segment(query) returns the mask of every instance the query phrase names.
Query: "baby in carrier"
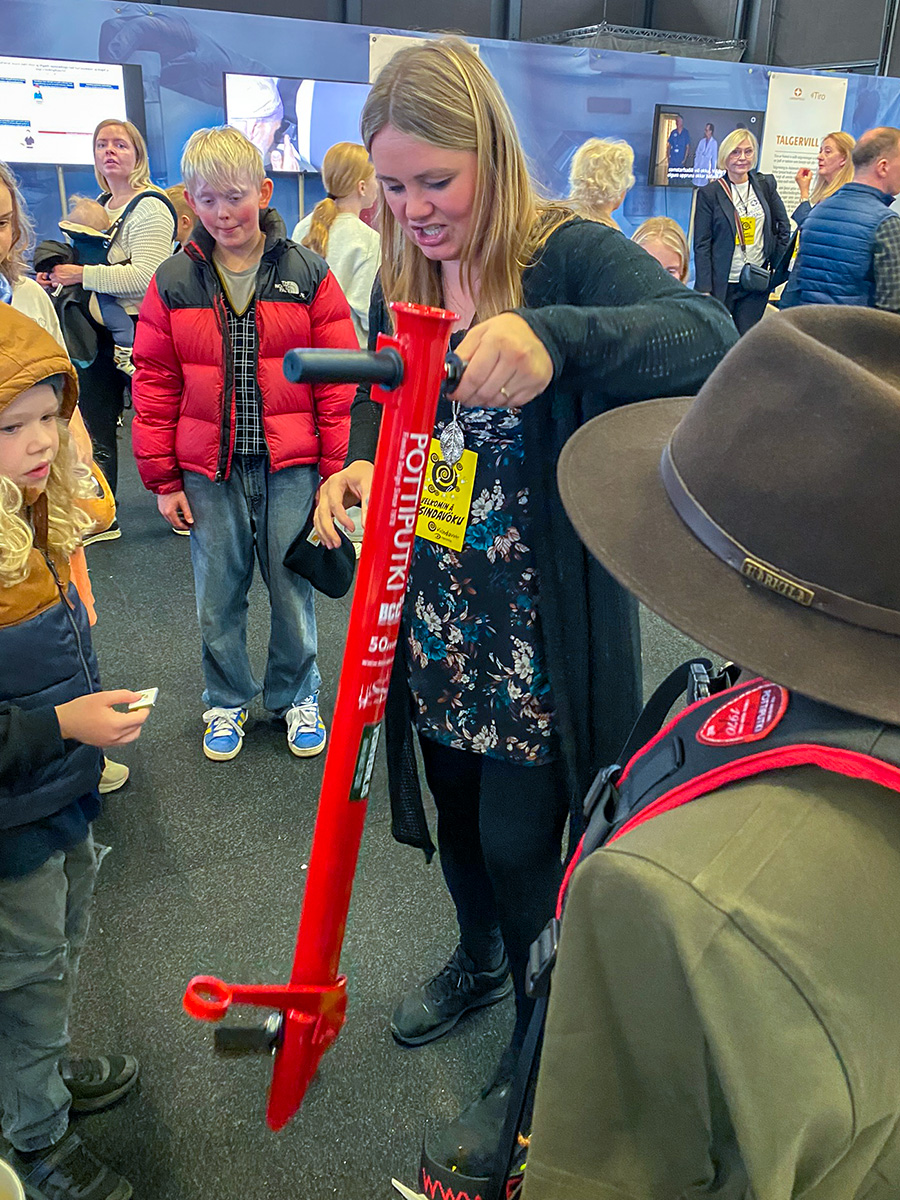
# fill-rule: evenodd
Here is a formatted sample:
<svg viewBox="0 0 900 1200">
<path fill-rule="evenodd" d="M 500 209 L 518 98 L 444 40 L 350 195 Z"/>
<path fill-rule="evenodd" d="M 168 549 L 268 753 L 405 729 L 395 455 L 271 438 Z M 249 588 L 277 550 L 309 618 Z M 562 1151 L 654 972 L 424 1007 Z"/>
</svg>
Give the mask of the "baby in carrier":
<svg viewBox="0 0 900 1200">
<path fill-rule="evenodd" d="M 69 217 L 59 223 L 59 227 L 72 244 L 75 254 L 75 261 L 81 265 L 106 264 L 110 239 L 110 219 L 106 209 L 96 200 L 81 196 L 71 197 Z M 110 332 L 114 341 L 114 359 L 117 367 L 129 376 L 133 374 L 132 355 L 134 340 L 134 322 L 116 296 L 103 293 L 92 293 L 96 298 L 103 324 Z"/>
</svg>

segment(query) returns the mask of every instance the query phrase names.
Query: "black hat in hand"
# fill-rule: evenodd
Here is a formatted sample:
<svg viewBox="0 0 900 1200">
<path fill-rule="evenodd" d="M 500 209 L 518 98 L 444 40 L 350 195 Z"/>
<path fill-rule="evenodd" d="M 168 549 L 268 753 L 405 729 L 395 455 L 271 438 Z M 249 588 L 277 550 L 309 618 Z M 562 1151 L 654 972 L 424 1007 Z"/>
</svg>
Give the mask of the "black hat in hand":
<svg viewBox="0 0 900 1200">
<path fill-rule="evenodd" d="M 338 528 L 341 544 L 337 549 L 329 549 L 317 541 L 308 540 L 313 529 L 313 516 L 311 512 L 301 531 L 291 544 L 284 557 L 284 567 L 307 579 L 317 591 L 335 599 L 343 597 L 349 590 L 353 581 L 356 561 L 355 549 L 349 538 Z"/>
</svg>

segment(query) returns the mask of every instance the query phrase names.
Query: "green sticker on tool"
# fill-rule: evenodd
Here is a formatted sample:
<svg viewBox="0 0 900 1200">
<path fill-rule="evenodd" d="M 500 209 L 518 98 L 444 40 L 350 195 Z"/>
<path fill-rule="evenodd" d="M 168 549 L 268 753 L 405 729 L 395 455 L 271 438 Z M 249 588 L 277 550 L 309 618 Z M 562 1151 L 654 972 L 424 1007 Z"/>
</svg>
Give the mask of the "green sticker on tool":
<svg viewBox="0 0 900 1200">
<path fill-rule="evenodd" d="M 370 785 L 380 733 L 381 722 L 365 725 L 362 734 L 349 797 L 350 801 L 362 801 L 368 799 Z"/>
</svg>

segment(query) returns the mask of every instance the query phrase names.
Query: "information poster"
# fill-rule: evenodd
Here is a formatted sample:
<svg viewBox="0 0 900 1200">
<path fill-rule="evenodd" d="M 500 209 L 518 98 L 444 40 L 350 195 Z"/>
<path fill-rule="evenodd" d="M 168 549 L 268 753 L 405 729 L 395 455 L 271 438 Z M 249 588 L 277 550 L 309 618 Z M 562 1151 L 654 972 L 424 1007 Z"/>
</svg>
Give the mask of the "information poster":
<svg viewBox="0 0 900 1200">
<path fill-rule="evenodd" d="M 45 163 L 67 165 L 91 165 L 93 161 L 92 136 L 95 127 L 103 118 L 126 118 L 126 103 L 122 65 L 40 59 L 0 57 L 0 160 L 15 163 Z"/>
<path fill-rule="evenodd" d="M 412 46 L 421 44 L 429 35 L 418 37 L 408 35 L 380 34 L 370 34 L 369 65 L 369 82 L 374 83 L 381 70 L 399 50 Z M 468 41 L 470 48 L 480 55 L 481 49 L 479 45 Z"/>
<path fill-rule="evenodd" d="M 815 171 L 820 142 L 828 133 L 842 129 L 848 79 L 804 74 L 772 73 L 770 77 L 763 143 L 761 148 L 759 170 L 775 176 L 779 192 L 789 215 L 801 200 L 795 178 L 799 167 L 808 167 Z"/>
</svg>

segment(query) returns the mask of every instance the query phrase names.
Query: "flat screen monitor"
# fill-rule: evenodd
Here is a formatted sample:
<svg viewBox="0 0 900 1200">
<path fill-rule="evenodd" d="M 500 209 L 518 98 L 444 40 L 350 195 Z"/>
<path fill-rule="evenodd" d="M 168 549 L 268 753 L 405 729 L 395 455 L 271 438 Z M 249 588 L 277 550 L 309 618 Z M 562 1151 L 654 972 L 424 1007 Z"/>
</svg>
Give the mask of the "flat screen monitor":
<svg viewBox="0 0 900 1200">
<path fill-rule="evenodd" d="M 226 122 L 244 133 L 261 151 L 266 171 L 296 174 L 320 172 L 323 156 L 330 146 L 339 141 L 360 142 L 360 114 L 370 89 L 369 83 L 359 83 L 228 73 L 224 77 Z"/>
<path fill-rule="evenodd" d="M 723 139 L 737 128 L 749 129 L 761 143 L 764 118 L 764 111 L 753 110 L 657 105 L 655 109 L 649 179 L 650 186 L 701 187 L 725 173 L 716 166 L 719 148 Z"/>
<path fill-rule="evenodd" d="M 144 132 L 144 113 L 141 68 L 135 65 L 0 56 L 0 160 L 16 164 L 93 165 L 92 135 L 97 123 L 108 118 L 129 119 Z"/>
</svg>

